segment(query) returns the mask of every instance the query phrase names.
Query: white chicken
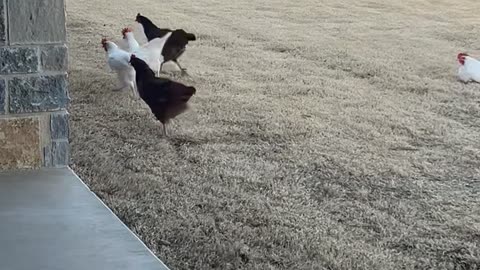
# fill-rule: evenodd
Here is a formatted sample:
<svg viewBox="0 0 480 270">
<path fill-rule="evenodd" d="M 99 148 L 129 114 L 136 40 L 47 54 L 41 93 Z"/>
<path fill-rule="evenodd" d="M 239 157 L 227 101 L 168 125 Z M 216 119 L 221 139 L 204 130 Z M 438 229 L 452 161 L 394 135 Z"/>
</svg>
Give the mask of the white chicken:
<svg viewBox="0 0 480 270">
<path fill-rule="evenodd" d="M 156 38 L 140 46 L 136 40 L 134 36 L 132 28 L 125 28 L 121 31 L 124 37 L 127 41 L 128 47 L 128 51 L 132 54 L 146 62 L 153 71 L 155 71 L 157 76 L 161 75 L 160 74 L 161 67 L 164 61 L 162 54 L 163 48 L 167 40 L 171 36 L 171 32 L 160 38 Z"/>
<path fill-rule="evenodd" d="M 131 54 L 121 49 L 113 42 L 109 41 L 104 37 L 101 42 L 103 47 L 107 54 L 107 61 L 109 68 L 117 74 L 118 82 L 118 88 L 114 89 L 117 91 L 121 90 L 127 87 L 131 88 L 134 98 L 138 97 L 135 82 L 135 71 L 129 63 Z"/>
<path fill-rule="evenodd" d="M 465 53 L 459 53 L 457 57 L 457 59 L 460 65 L 458 72 L 458 78 L 465 83 L 472 81 L 479 83 L 480 83 L 480 61 L 472 57 Z"/>
<path fill-rule="evenodd" d="M 126 41 L 126 51 L 113 42 L 103 38 L 102 41 L 102 45 L 107 54 L 107 63 L 110 69 L 117 74 L 119 85 L 115 90 L 121 90 L 128 87 L 132 90 L 133 97 L 138 99 L 138 93 L 135 80 L 135 71 L 129 63 L 132 54 L 146 62 L 152 70 L 156 72 L 158 77 L 163 61 L 162 51 L 166 41 L 171 34 L 171 32 L 161 38 L 156 38 L 147 43 L 140 46 L 134 36 L 131 28 L 126 28 L 121 31 Z"/>
<path fill-rule="evenodd" d="M 140 46 L 136 39 L 135 40 L 134 34 L 132 29 L 127 27 L 127 28 L 122 29 L 122 31 L 123 39 L 126 40 L 126 50 L 132 53 L 133 51 L 137 50 Z"/>
</svg>

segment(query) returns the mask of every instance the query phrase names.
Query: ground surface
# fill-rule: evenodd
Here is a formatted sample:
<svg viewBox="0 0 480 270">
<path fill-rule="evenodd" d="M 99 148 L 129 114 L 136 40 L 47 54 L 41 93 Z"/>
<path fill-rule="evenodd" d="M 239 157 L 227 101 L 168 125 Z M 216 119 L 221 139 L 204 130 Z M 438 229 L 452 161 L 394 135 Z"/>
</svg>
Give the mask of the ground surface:
<svg viewBox="0 0 480 270">
<path fill-rule="evenodd" d="M 0 237 L 2 244 L 0 248 L 1 269 L 16 270 L 26 269 L 75 270 L 99 269 L 104 270 L 167 270 L 145 247 L 104 204 L 103 205 L 69 168 L 4 172 L 0 172 Z"/>
<path fill-rule="evenodd" d="M 309 0 L 287 1 L 242 1 L 68 0 L 67 4 L 70 47 L 70 76 L 73 167 L 88 184 L 146 243 L 171 269 L 479 269 L 480 260 L 480 86 L 456 82 L 456 53 L 465 50 L 480 57 L 480 2 L 475 0 L 441 1 L 412 0 L 362 1 Z M 190 45 L 181 62 L 193 77 L 176 79 L 196 86 L 198 94 L 191 99 L 192 109 L 179 117 L 170 127 L 171 137 L 163 140 L 160 126 L 141 102 L 130 99 L 128 92 L 112 92 L 115 77 L 105 70 L 104 53 L 98 44 L 102 35 L 118 38 L 121 27 L 132 23 L 138 11 L 164 27 L 183 28 L 197 34 L 198 40 Z"/>
</svg>

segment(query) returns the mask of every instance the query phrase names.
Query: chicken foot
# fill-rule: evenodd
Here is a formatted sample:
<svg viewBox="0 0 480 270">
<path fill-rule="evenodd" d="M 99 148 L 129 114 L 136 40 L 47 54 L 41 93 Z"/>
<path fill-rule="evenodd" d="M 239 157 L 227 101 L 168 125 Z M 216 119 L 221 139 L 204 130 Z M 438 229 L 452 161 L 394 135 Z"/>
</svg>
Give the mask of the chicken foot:
<svg viewBox="0 0 480 270">
<path fill-rule="evenodd" d="M 174 63 L 179 67 L 181 71 L 181 75 L 185 75 L 190 76 L 187 72 L 186 70 L 188 69 L 181 67 L 181 66 L 178 62 L 178 60 L 173 60 Z"/>
</svg>

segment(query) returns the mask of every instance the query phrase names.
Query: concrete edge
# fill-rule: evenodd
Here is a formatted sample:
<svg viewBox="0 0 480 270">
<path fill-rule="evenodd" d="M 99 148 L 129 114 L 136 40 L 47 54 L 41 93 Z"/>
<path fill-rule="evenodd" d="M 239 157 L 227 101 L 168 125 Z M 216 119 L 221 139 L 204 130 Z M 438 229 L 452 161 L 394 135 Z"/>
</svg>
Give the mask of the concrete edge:
<svg viewBox="0 0 480 270">
<path fill-rule="evenodd" d="M 151 250 L 151 249 L 147 247 L 143 241 L 132 231 L 130 229 L 127 225 L 123 223 L 117 215 L 89 188 L 75 172 L 73 169 L 68 166 L 68 170 L 70 170 L 80 183 L 82 183 L 85 188 L 87 188 L 90 193 L 94 195 L 94 196 L 116 219 L 134 236 L 148 251 L 154 258 L 156 258 L 159 263 L 168 270 L 172 270 L 164 264 Z"/>
</svg>

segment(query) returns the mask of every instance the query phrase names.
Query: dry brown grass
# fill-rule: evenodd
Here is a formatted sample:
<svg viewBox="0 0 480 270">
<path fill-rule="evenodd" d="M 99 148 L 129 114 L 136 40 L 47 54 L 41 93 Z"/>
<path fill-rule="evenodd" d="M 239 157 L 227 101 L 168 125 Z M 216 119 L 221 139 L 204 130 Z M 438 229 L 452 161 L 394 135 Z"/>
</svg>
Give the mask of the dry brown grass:
<svg viewBox="0 0 480 270">
<path fill-rule="evenodd" d="M 88 184 L 155 253 L 173 269 L 480 269 L 480 86 L 456 82 L 456 53 L 466 50 L 480 57 L 480 2 L 476 0 L 385 0 L 336 1 L 332 0 L 263 1 L 243 0 L 239 1 L 69 0 L 67 10 L 71 54 L 70 73 L 73 167 Z M 183 28 L 197 34 L 198 40 L 192 43 L 180 61 L 193 77 L 177 79 L 197 86 L 197 95 L 191 99 L 192 109 L 178 118 L 171 127 L 171 139 L 162 139 L 160 125 L 141 102 L 130 100 L 128 92 L 111 92 L 115 78 L 104 70 L 104 54 L 99 45 L 101 34 L 117 38 L 121 28 L 131 23 L 138 11 L 165 27 Z"/>
</svg>

